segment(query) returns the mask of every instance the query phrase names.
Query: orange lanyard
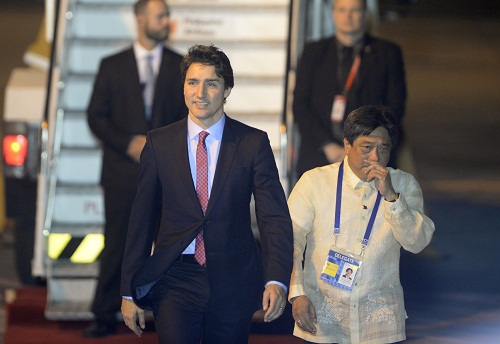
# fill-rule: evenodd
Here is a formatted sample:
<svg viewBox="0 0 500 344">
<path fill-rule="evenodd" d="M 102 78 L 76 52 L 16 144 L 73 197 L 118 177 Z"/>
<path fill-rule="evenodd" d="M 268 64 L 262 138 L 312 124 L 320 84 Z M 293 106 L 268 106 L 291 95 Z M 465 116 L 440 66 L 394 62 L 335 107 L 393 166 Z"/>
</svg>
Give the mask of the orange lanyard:
<svg viewBox="0 0 500 344">
<path fill-rule="evenodd" d="M 354 60 L 349 73 L 346 83 L 344 87 L 343 95 L 347 95 L 347 94 L 352 86 L 353 83 L 359 68 L 361 60 L 359 54 L 357 54 Z"/>
</svg>

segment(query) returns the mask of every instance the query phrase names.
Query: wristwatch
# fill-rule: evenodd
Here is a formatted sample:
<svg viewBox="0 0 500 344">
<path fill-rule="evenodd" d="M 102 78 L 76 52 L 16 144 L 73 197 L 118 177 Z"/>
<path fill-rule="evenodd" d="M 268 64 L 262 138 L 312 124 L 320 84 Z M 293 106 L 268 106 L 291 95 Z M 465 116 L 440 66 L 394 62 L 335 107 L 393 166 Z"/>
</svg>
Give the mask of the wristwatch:
<svg viewBox="0 0 500 344">
<path fill-rule="evenodd" d="M 399 199 L 400 193 L 396 193 L 395 196 L 396 197 L 392 200 L 387 200 L 384 196 L 384 200 L 388 201 L 389 202 L 394 202 Z"/>
</svg>

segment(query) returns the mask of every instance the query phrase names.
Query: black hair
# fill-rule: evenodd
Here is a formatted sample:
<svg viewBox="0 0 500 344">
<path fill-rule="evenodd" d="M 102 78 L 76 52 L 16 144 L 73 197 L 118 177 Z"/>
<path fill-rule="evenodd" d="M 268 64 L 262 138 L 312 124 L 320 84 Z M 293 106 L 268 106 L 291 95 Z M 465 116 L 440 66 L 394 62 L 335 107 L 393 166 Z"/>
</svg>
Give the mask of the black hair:
<svg viewBox="0 0 500 344">
<path fill-rule="evenodd" d="M 167 12 L 170 13 L 169 7 L 168 6 L 165 1 L 166 0 L 139 0 L 135 2 L 134 7 L 134 12 L 136 16 L 137 16 L 145 11 L 147 4 L 150 1 L 162 1 L 167 7 Z"/>
<path fill-rule="evenodd" d="M 370 105 L 366 106 L 363 106 L 351 112 L 348 116 L 344 123 L 344 139 L 345 137 L 351 146 L 357 138 L 361 136 L 369 136 L 377 127 L 382 127 L 386 128 L 391 139 L 392 148 L 397 145 L 399 134 L 399 126 L 394 116 L 388 107 L 380 105 Z"/>
<path fill-rule="evenodd" d="M 181 70 L 182 82 L 185 82 L 187 71 L 192 63 L 200 63 L 207 66 L 215 66 L 215 73 L 220 77 L 224 79 L 224 85 L 225 89 L 232 88 L 234 85 L 234 80 L 233 71 L 229 60 L 223 51 L 213 45 L 208 46 L 202 45 L 194 45 L 189 50 L 187 54 L 183 57 L 181 64 Z"/>
</svg>

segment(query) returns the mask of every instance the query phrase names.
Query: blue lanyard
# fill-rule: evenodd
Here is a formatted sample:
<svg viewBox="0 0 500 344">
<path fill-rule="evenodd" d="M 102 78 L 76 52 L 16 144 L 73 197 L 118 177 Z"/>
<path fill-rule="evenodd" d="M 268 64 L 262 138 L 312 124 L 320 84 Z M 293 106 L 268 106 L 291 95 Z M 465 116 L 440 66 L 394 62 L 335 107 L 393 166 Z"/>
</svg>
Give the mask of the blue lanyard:
<svg viewBox="0 0 500 344">
<path fill-rule="evenodd" d="M 337 237 L 340 233 L 340 223 L 342 192 L 342 188 L 344 169 L 344 160 L 339 167 L 337 186 L 336 199 L 336 205 L 334 227 L 334 235 Z M 372 231 L 375 219 L 377 214 L 381 199 L 381 194 L 377 192 L 377 196 L 375 204 L 369 220 L 365 234 L 362 243 L 363 249 L 367 244 Z"/>
</svg>

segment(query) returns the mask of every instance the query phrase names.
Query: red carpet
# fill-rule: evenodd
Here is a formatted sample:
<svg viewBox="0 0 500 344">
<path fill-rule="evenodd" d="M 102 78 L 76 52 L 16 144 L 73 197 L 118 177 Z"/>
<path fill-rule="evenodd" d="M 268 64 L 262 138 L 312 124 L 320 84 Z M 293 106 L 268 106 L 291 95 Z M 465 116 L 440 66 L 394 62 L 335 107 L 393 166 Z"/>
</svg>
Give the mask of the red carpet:
<svg viewBox="0 0 500 344">
<path fill-rule="evenodd" d="M 120 324 L 115 335 L 99 339 L 86 339 L 81 337 L 81 332 L 90 323 L 86 322 L 64 321 L 47 321 L 44 316 L 44 309 L 46 301 L 46 290 L 43 286 L 15 289 L 15 299 L 10 301 L 7 295 L 5 306 L 7 320 L 3 344 L 91 344 L 95 343 L 118 344 L 128 343 L 147 344 L 157 344 L 156 333 L 151 329 L 147 329 L 140 338 L 135 336 L 124 324 Z M 252 334 L 249 341 L 250 344 L 301 344 L 304 342 L 291 335 Z"/>
</svg>

